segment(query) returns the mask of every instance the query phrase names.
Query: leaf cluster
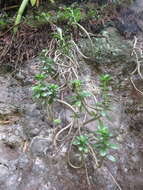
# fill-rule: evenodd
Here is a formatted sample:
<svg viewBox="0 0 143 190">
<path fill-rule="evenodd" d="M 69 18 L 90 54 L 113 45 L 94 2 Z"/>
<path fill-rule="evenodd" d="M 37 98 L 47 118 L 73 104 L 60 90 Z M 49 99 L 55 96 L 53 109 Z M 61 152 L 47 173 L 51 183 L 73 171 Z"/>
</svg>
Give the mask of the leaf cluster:
<svg viewBox="0 0 143 190">
<path fill-rule="evenodd" d="M 66 36 L 64 35 L 62 29 L 59 27 L 57 27 L 55 32 L 53 34 L 53 38 L 57 39 L 58 43 L 57 42 L 58 48 L 61 52 L 61 53 L 68 54 L 69 54 L 70 47 L 71 45 L 69 41 L 68 42 L 68 37 L 64 37 Z"/>
<path fill-rule="evenodd" d="M 41 60 L 43 64 L 41 68 L 41 73 L 37 74 L 35 77 L 36 83 L 32 88 L 34 98 L 41 100 L 44 105 L 45 103 L 52 104 L 55 99 L 57 98 L 59 90 L 59 86 L 56 84 L 47 82 L 47 79 L 50 75 L 51 79 L 56 73 L 56 70 L 54 66 L 54 62 L 53 59 L 50 58 L 45 55 L 46 50 L 43 50 L 39 57 L 40 57 Z"/>
<path fill-rule="evenodd" d="M 77 136 L 75 140 L 73 141 L 73 145 L 77 146 L 79 151 L 83 154 L 87 154 L 89 152 L 88 143 L 88 137 L 85 135 L 79 135 L 81 136 Z"/>
<path fill-rule="evenodd" d="M 48 102 L 48 104 L 52 104 L 55 98 L 57 98 L 58 90 L 59 90 L 59 86 L 55 84 L 47 84 L 49 83 L 45 84 L 40 82 L 41 83 L 39 83 L 32 88 L 33 92 L 33 96 L 38 99 L 42 99 L 42 103 L 44 103 Z"/>
<path fill-rule="evenodd" d="M 109 150 L 112 149 L 118 149 L 117 145 L 110 142 L 110 140 L 111 140 L 113 136 L 111 132 L 110 132 L 108 127 L 103 124 L 103 122 L 100 122 L 100 123 L 96 132 L 94 133 L 96 138 L 96 143 L 93 144 L 94 148 L 99 152 L 100 156 L 105 157 L 107 157 L 108 159 L 109 155 Z M 112 156 L 113 159 L 112 160 L 110 159 L 112 161 L 116 161 L 116 159 Z M 110 157 L 111 159 L 111 154 Z"/>
</svg>

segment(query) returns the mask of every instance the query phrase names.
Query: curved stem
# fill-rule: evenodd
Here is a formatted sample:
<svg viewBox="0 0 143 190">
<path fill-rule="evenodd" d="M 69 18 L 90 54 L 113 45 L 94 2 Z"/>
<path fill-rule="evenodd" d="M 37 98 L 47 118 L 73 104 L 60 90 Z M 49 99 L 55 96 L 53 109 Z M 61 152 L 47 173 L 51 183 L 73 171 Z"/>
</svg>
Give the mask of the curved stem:
<svg viewBox="0 0 143 190">
<path fill-rule="evenodd" d="M 88 124 L 89 123 L 100 119 L 101 116 L 99 114 L 99 116 L 91 118 L 91 119 L 84 122 L 83 125 L 83 126 Z"/>
<path fill-rule="evenodd" d="M 21 19 L 22 16 L 25 9 L 28 4 L 29 0 L 23 0 L 18 11 L 15 21 L 15 25 L 14 23 L 15 26 L 13 31 L 15 35 L 17 33 L 18 27 L 17 25 L 20 23 Z"/>
<path fill-rule="evenodd" d="M 81 51 L 78 46 L 74 41 L 73 39 L 72 41 L 71 41 L 76 48 L 78 52 L 83 58 L 87 59 L 91 58 L 86 56 L 81 52 Z"/>
<path fill-rule="evenodd" d="M 78 131 L 79 130 L 77 130 L 73 138 L 72 139 L 69 149 L 67 155 L 68 153 L 68 163 L 72 168 L 77 169 L 82 168 L 84 165 L 84 159 L 83 154 L 81 154 L 82 158 L 81 160 L 81 164 L 79 166 L 75 166 L 75 165 L 71 163 L 70 156 L 71 149 L 72 145 L 72 143 Z"/>
<path fill-rule="evenodd" d="M 94 151 L 91 145 L 89 143 L 88 146 L 95 161 L 96 166 L 98 169 L 99 163 L 98 165 L 98 160 L 97 159 Z"/>
<path fill-rule="evenodd" d="M 61 133 L 69 128 L 72 128 L 73 124 L 73 121 L 70 123 L 65 127 L 59 131 L 56 135 L 54 139 L 54 143 L 53 143 L 56 148 L 57 146 L 56 140 L 57 141 L 64 141 L 68 136 L 71 131 L 70 129 L 69 132 L 67 136 L 65 137 L 63 138 L 65 139 L 59 140 L 58 138 Z"/>
<path fill-rule="evenodd" d="M 84 31 L 87 36 L 89 39 L 91 43 L 92 48 L 93 47 L 93 43 L 91 38 L 89 34 L 83 26 L 78 23 L 76 23 L 79 28 Z"/>
<path fill-rule="evenodd" d="M 77 115 L 77 112 L 71 105 L 64 101 L 59 99 L 56 100 L 56 101 L 65 105 L 68 107 Z"/>
</svg>

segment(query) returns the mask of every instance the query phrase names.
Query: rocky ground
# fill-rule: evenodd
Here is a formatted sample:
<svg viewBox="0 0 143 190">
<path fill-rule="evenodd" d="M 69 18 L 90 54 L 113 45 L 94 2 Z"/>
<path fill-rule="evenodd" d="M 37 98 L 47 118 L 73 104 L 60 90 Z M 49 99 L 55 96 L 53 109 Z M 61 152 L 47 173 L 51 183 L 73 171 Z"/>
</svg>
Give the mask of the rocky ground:
<svg viewBox="0 0 143 190">
<path fill-rule="evenodd" d="M 45 111 L 41 105 L 32 98 L 32 87 L 35 75 L 39 69 L 40 61 L 36 58 L 30 60 L 26 63 L 20 69 L 12 71 L 7 71 L 5 67 L 0 72 L 0 161 L 0 190 L 87 190 L 87 189 L 94 190 L 143 190 L 143 164 L 142 160 L 143 156 L 143 98 L 142 94 L 135 89 L 129 78 L 130 74 L 138 90 L 143 91 L 143 81 L 137 72 L 133 76 L 131 75 L 137 64 L 135 55 L 131 56 L 133 44 L 133 40 L 126 39 L 117 31 L 115 27 L 109 27 L 103 30 L 103 35 L 105 35 L 110 43 L 110 46 L 104 38 L 93 39 L 95 46 L 94 53 L 100 48 L 101 54 L 98 56 L 91 51 L 88 40 L 83 40 L 79 41 L 79 45 L 85 54 L 92 58 L 87 60 L 79 60 L 82 73 L 82 77 L 86 79 L 90 76 L 95 82 L 95 86 L 98 87 L 100 74 L 105 73 L 111 74 L 113 79 L 111 88 L 112 102 L 111 121 L 105 121 L 106 123 L 117 137 L 117 141 L 119 145 L 119 150 L 113 152 L 117 159 L 116 164 L 106 160 L 104 164 L 100 169 L 93 169 L 90 159 L 87 165 L 90 182 L 90 186 L 88 185 L 84 167 L 81 169 L 74 169 L 68 166 L 65 152 L 66 148 L 62 147 L 60 153 L 56 155 L 53 145 L 53 138 L 56 129 L 48 123 Z M 139 44 L 142 44 L 142 37 L 140 36 Z M 93 130 L 93 126 L 89 126 L 90 130 Z M 73 161 L 77 161 L 73 154 Z M 142 61 L 142 56 L 139 60 Z"/>
<path fill-rule="evenodd" d="M 1 69 L 0 76 L 0 149 L 1 154 L 0 161 L 0 190 L 71 190 L 78 189 L 85 190 L 89 188 L 87 182 L 84 169 L 72 169 L 67 165 L 64 147 L 59 155 L 53 156 L 53 147 L 52 140 L 55 129 L 48 124 L 44 111 L 41 106 L 32 99 L 32 95 L 31 88 L 33 84 L 34 77 L 39 67 L 39 60 L 33 59 L 26 64 L 20 71 L 16 71 L 12 73 Z M 143 187 L 142 179 L 143 175 L 142 171 L 143 167 L 142 158 L 143 154 L 142 149 L 142 122 L 142 105 L 141 103 L 143 99 L 140 94 L 136 94 L 136 90 L 132 86 L 128 79 L 129 74 L 127 71 L 132 70 L 135 65 L 135 60 L 133 64 L 133 58 L 127 59 L 128 55 L 122 48 L 118 51 L 113 48 L 118 54 L 114 54 L 107 60 L 106 55 L 106 51 L 103 57 L 105 63 L 99 64 L 99 72 L 104 73 L 109 73 L 113 76 L 112 95 L 113 109 L 111 113 L 112 121 L 106 121 L 117 136 L 117 139 L 120 149 L 114 153 L 118 159 L 117 163 L 104 162 L 105 164 L 102 168 L 95 170 L 89 165 L 88 170 L 91 183 L 90 189 L 95 190 L 113 190 L 122 188 L 124 190 L 141 190 Z M 100 73 L 96 73 L 95 65 L 90 62 L 83 66 L 82 70 L 84 77 L 90 75 L 96 79 Z M 112 30 L 112 34 L 116 36 L 113 41 L 120 43 L 125 46 L 130 43 L 117 35 L 115 28 L 109 28 L 108 33 Z M 141 88 L 143 83 L 140 79 L 135 77 L 135 81 L 139 88 Z M 119 188 L 114 179 L 114 177 L 120 185 Z M 112 47 L 116 44 L 112 42 Z M 125 59 L 126 64 L 122 63 Z M 122 56 L 122 60 L 118 58 Z"/>
</svg>

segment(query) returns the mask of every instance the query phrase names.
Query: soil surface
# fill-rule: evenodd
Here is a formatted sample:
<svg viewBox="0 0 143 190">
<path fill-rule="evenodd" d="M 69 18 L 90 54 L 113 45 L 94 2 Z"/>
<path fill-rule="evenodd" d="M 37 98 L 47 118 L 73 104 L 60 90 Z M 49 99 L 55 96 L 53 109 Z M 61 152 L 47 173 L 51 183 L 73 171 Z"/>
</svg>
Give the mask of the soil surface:
<svg viewBox="0 0 143 190">
<path fill-rule="evenodd" d="M 113 79 L 111 87 L 111 94 L 112 110 L 110 113 L 111 121 L 107 120 L 106 123 L 117 137 L 117 141 L 119 146 L 119 150 L 113 151 L 113 155 L 117 158 L 117 163 L 112 163 L 109 161 L 105 161 L 102 167 L 98 169 L 94 168 L 90 157 L 87 164 L 89 177 L 91 185 L 87 184 L 87 178 L 85 174 L 85 168 L 79 169 L 72 169 L 67 163 L 66 150 L 66 146 L 62 147 L 58 155 L 53 146 L 53 139 L 56 129 L 48 122 L 45 111 L 41 105 L 32 98 L 32 87 L 34 82 L 35 76 L 39 69 L 41 63 L 39 59 L 35 57 L 36 53 L 49 45 L 50 39 L 46 33 L 50 30 L 48 25 L 42 28 L 34 30 L 28 27 L 28 32 L 23 34 L 27 36 L 27 41 L 24 36 L 23 40 L 24 41 L 12 43 L 11 38 L 8 34 L 1 40 L 0 51 L 5 53 L 1 56 L 0 64 L 5 66 L 1 67 L 0 74 L 0 164 L 0 190 L 88 190 L 86 189 L 95 190 L 142 190 L 143 188 L 143 115 L 143 94 L 137 91 L 129 79 L 129 74 L 135 69 L 135 64 L 126 58 L 121 61 L 117 60 L 113 62 L 106 60 L 105 64 L 99 65 L 99 70 L 92 64 L 93 60 L 90 61 L 80 60 L 81 78 L 87 78 L 90 76 L 94 81 L 97 88 L 99 83 L 99 76 L 104 73 L 110 74 Z M 142 42 L 142 29 L 139 23 L 132 21 L 129 25 L 128 30 L 133 29 L 138 30 L 131 32 L 131 36 L 138 35 Z M 143 91 L 143 81 L 139 75 L 135 74 L 132 79 L 138 90 Z M 137 3 L 128 8 L 139 15 L 143 10 L 137 11 L 142 2 L 138 0 Z M 120 39 L 124 44 L 125 37 L 121 36 L 122 32 L 120 32 Z M 127 19 L 121 11 L 121 19 Z M 8 55 L 7 65 L 3 57 Z M 37 49 L 32 48 L 38 42 Z M 93 126 L 88 126 L 90 130 L 94 130 Z M 73 160 L 76 164 L 76 159 L 73 154 Z M 120 23 L 126 26 L 126 21 Z M 20 55 L 21 63 L 17 56 Z M 26 47 L 21 50 L 21 46 Z M 16 60 L 16 64 L 11 64 Z M 139 29 L 132 26 L 136 25 Z M 29 59 L 30 61 L 22 62 Z M 60 106 L 57 111 L 61 110 Z M 22 32 L 20 37 L 22 40 Z M 5 49 L 2 51 L 3 45 Z M 25 27 L 23 31 L 27 30 Z M 141 17 L 137 17 L 141 20 Z M 129 62 L 127 66 L 127 61 Z"/>
</svg>

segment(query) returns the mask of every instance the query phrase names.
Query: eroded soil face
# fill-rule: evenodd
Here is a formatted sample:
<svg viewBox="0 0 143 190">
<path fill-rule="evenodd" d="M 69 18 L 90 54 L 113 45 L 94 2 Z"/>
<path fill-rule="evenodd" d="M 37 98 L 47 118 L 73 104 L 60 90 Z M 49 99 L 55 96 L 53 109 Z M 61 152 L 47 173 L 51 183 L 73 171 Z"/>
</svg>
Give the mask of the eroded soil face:
<svg viewBox="0 0 143 190">
<path fill-rule="evenodd" d="M 110 113 L 111 120 L 105 120 L 105 122 L 116 136 L 116 139 L 119 146 L 118 150 L 112 152 L 118 160 L 115 164 L 109 161 L 105 161 L 102 167 L 98 169 L 93 168 L 93 161 L 89 156 L 87 163 L 87 167 L 90 185 L 87 182 L 87 177 L 85 172 L 85 168 L 79 169 L 72 169 L 67 163 L 66 145 L 62 147 L 58 154 L 53 147 L 53 139 L 56 130 L 49 122 L 42 106 L 32 98 L 32 88 L 35 78 L 35 74 L 39 72 L 40 64 L 39 59 L 32 59 L 15 70 L 9 72 L 6 68 L 0 71 L 0 158 L 0 190 L 73 190 L 77 189 L 82 190 L 115 190 L 119 189 L 128 190 L 143 190 L 143 130 L 143 97 L 141 93 L 135 89 L 129 78 L 129 74 L 136 68 L 136 62 L 124 57 L 122 60 L 116 59 L 112 63 L 112 54 L 107 61 L 107 58 L 104 64 L 99 65 L 99 69 L 92 63 L 96 60 L 87 61 L 80 59 L 81 78 L 86 79 L 90 76 L 93 80 L 95 87 L 99 87 L 99 76 L 106 73 L 110 74 L 113 79 L 111 86 L 111 95 L 112 109 Z M 28 43 L 29 50 L 23 50 L 23 56 L 34 55 L 34 50 L 29 52 L 35 41 L 38 37 L 37 43 L 39 43 L 42 35 L 47 35 L 47 27 L 44 33 L 35 31 L 36 35 L 33 37 L 33 31 L 28 33 L 32 40 L 24 41 L 21 43 Z M 133 77 L 134 83 L 139 90 L 143 91 L 143 81 L 137 73 Z M 47 37 L 42 41 L 38 51 L 43 48 L 43 44 L 48 44 Z M 57 112 L 60 110 L 62 114 L 64 110 L 59 105 Z M 76 157 L 73 153 L 72 160 L 76 163 Z M 90 125 L 88 130 L 94 130 L 94 126 Z M 123 44 L 125 39 L 121 36 L 120 40 Z M 7 39 L 8 48 L 10 41 Z M 113 33 L 112 27 L 109 31 Z"/>
<path fill-rule="evenodd" d="M 21 76 L 18 72 L 13 75 L 12 73 L 1 73 L 0 80 L 1 84 L 0 105 L 0 150 L 1 154 L 0 163 L 0 190 L 40 190 L 53 189 L 60 190 L 89 189 L 84 169 L 72 169 L 67 165 L 66 156 L 63 149 L 60 154 L 54 157 L 52 156 L 54 151 L 52 141 L 53 135 L 55 129 L 50 126 L 44 114 L 44 111 L 41 106 L 32 100 L 32 96 L 31 89 L 34 77 L 40 63 L 38 60 L 31 60 L 21 71 Z M 117 136 L 117 140 L 120 147 L 118 151 L 114 152 L 117 158 L 117 162 L 115 163 L 105 162 L 103 167 L 99 169 L 94 169 L 92 166 L 92 160 L 88 160 L 88 171 L 91 183 L 90 189 L 109 190 L 118 189 L 118 188 L 113 179 L 112 174 L 123 190 L 140 190 L 143 188 L 142 177 L 143 177 L 142 148 L 143 141 L 142 134 L 142 108 L 141 104 L 143 99 L 142 96 L 136 95 L 136 91 L 128 80 L 128 76 L 120 74 L 124 69 L 124 65 L 118 65 L 115 70 L 115 64 L 110 66 L 105 64 L 101 72 L 108 72 L 113 76 L 114 80 L 112 95 L 113 109 L 110 114 L 112 119 L 111 121 L 106 121 L 113 131 Z M 90 65 L 87 65 L 83 68 L 84 78 L 86 74 L 96 78 L 98 84 L 98 76 Z M 136 79 L 135 81 L 138 87 L 142 87 L 142 81 Z M 116 88 L 116 84 L 120 84 L 120 89 Z"/>
</svg>

